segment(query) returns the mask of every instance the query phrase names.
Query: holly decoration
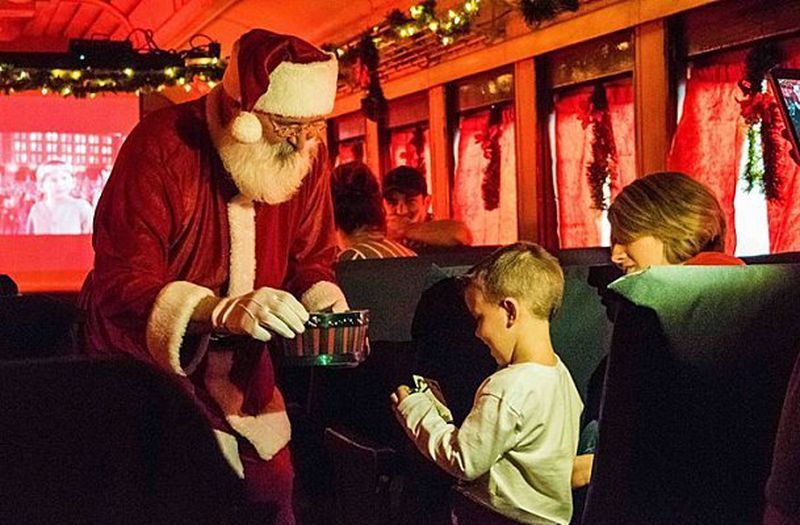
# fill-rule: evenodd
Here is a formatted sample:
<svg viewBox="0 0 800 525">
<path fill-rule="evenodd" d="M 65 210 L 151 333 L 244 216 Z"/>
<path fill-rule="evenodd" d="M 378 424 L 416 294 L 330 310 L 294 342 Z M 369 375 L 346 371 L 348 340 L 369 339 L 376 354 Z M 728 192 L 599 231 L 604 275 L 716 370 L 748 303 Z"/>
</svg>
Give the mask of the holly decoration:
<svg viewBox="0 0 800 525">
<path fill-rule="evenodd" d="M 501 153 L 500 136 L 502 132 L 502 109 L 492 106 L 486 130 L 475 137 L 480 144 L 484 155 L 488 162 L 483 171 L 483 179 L 481 187 L 485 210 L 490 211 L 498 209 L 500 201 L 501 167 Z"/>
<path fill-rule="evenodd" d="M 775 44 L 767 43 L 751 49 L 746 58 L 746 69 L 744 77 L 738 84 L 745 98 L 738 101 L 741 107 L 741 115 L 748 127 L 747 134 L 747 161 L 742 177 L 747 182 L 747 192 L 758 186 L 768 200 L 776 200 L 780 198 L 781 180 L 778 167 L 779 159 L 784 152 L 785 142 L 781 136 L 779 127 L 781 120 L 778 106 L 772 93 L 767 91 L 764 78 L 767 71 L 781 62 L 781 51 Z"/>
<path fill-rule="evenodd" d="M 580 117 L 583 129 L 591 126 L 592 130 L 592 160 L 587 166 L 587 179 L 591 189 L 593 207 L 599 210 L 608 209 L 609 201 L 605 188 L 618 178 L 618 164 L 617 153 L 604 85 L 600 83 L 595 86 L 584 112 Z"/>
</svg>

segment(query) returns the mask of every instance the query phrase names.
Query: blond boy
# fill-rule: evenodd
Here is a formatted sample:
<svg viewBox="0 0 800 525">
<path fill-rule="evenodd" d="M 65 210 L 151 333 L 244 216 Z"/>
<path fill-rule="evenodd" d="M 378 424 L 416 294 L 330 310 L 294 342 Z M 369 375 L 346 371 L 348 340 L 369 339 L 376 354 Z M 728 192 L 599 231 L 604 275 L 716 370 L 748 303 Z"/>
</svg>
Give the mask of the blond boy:
<svg viewBox="0 0 800 525">
<path fill-rule="evenodd" d="M 579 434 L 579 420 L 583 405 L 569 372 L 555 353 L 550 338 L 550 320 L 560 305 L 564 286 L 563 273 L 556 259 L 536 244 L 517 243 L 500 249 L 472 269 L 465 278 L 465 300 L 477 323 L 476 334 L 488 347 L 500 368 L 483 382 L 476 394 L 473 408 L 459 429 L 446 422 L 425 393 L 412 393 L 407 386 L 400 386 L 392 397 L 399 420 L 420 451 L 449 473 L 463 480 L 474 481 L 473 488 L 499 509 L 513 509 L 516 515 L 529 515 L 532 521 L 545 518 L 560 524 L 569 523 L 572 513 L 571 478 Z"/>
</svg>

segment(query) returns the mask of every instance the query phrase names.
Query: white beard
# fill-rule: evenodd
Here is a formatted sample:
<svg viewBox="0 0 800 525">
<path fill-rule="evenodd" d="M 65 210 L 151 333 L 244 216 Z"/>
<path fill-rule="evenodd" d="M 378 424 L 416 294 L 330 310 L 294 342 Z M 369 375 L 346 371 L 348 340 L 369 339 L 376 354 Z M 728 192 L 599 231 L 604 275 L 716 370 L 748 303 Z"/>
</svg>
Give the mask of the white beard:
<svg viewBox="0 0 800 525">
<path fill-rule="evenodd" d="M 240 193 L 248 199 L 273 205 L 285 202 L 292 198 L 300 187 L 305 177 L 310 170 L 313 158 L 319 143 L 317 139 L 308 140 L 302 150 L 296 151 L 287 141 L 271 145 L 262 137 L 258 142 L 250 144 L 241 143 L 232 136 L 230 123 L 223 128 L 220 121 L 220 109 L 221 87 L 217 87 L 208 95 L 206 109 L 209 131 L 225 168 L 230 174 Z"/>
</svg>

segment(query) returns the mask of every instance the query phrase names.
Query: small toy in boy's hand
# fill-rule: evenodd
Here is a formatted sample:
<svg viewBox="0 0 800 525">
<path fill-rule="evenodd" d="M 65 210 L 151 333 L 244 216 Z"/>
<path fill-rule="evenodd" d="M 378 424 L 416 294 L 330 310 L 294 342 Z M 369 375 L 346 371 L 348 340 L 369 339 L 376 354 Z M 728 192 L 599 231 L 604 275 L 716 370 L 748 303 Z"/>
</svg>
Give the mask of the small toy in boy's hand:
<svg viewBox="0 0 800 525">
<path fill-rule="evenodd" d="M 452 423 L 453 419 L 452 414 L 446 405 L 445 400 L 440 387 L 437 381 L 417 375 L 412 375 L 414 386 L 411 390 L 412 393 L 423 393 L 431 399 L 439 415 L 448 423 Z"/>
</svg>

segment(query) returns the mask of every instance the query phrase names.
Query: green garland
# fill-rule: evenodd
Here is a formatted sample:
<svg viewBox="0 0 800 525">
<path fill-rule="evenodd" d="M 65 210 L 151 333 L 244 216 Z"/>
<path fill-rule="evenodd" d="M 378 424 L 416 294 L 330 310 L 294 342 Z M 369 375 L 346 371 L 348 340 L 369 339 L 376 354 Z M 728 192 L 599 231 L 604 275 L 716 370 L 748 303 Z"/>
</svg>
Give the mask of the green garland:
<svg viewBox="0 0 800 525">
<path fill-rule="evenodd" d="M 576 12 L 579 8 L 579 0 L 518 0 L 517 6 L 527 24 L 534 28 L 539 26 L 542 22 L 550 20 L 567 11 Z"/>
<path fill-rule="evenodd" d="M 741 108 L 741 114 L 748 127 L 747 136 L 747 160 L 742 177 L 747 184 L 747 192 L 758 186 L 768 200 L 780 199 L 781 180 L 778 167 L 779 158 L 782 153 L 783 140 L 780 136 L 777 125 L 780 120 L 779 109 L 772 95 L 767 92 L 764 79 L 767 71 L 781 62 L 781 51 L 775 44 L 768 43 L 752 48 L 746 58 L 746 69 L 744 78 L 738 84 L 745 98 L 739 101 Z"/>
<path fill-rule="evenodd" d="M 436 16 L 436 0 L 426 0 L 420 4 L 412 6 L 409 10 L 409 16 L 399 10 L 394 10 L 387 16 L 387 22 L 396 36 L 400 38 L 408 38 L 427 31 L 434 33 L 440 40 L 442 45 L 449 45 L 458 37 L 469 33 L 472 21 L 479 11 L 480 7 L 480 0 L 466 0 L 461 8 L 449 9 L 446 16 Z"/>
<path fill-rule="evenodd" d="M 192 64 L 183 66 L 171 66 L 157 69 L 139 70 L 128 67 L 116 69 L 72 68 L 68 69 L 35 67 L 19 67 L 12 63 L 0 63 L 0 89 L 6 95 L 24 91 L 39 91 L 44 95 L 52 93 L 67 97 L 86 98 L 102 93 L 149 93 L 173 86 L 183 86 L 188 92 L 195 80 L 205 82 L 211 87 L 221 80 L 225 65 L 218 59 L 214 58 L 205 63 Z"/>
</svg>

